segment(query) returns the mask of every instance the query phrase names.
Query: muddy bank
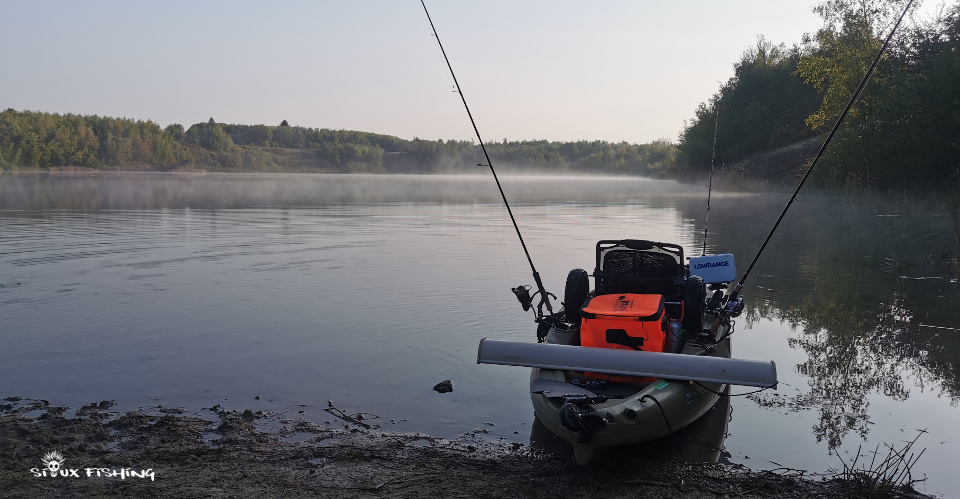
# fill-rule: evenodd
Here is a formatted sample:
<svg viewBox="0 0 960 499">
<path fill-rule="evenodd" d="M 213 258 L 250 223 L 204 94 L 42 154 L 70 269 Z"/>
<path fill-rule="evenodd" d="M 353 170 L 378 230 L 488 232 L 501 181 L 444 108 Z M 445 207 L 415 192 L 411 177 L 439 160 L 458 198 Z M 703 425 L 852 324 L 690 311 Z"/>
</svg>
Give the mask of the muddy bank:
<svg viewBox="0 0 960 499">
<path fill-rule="evenodd" d="M 123 413 L 111 412 L 112 403 L 105 401 L 75 410 L 41 401 L 10 398 L 0 402 L 0 497 L 333 497 L 356 498 L 511 497 L 554 498 L 592 495 L 599 497 L 850 497 L 849 483 L 811 479 L 798 471 L 754 472 L 740 466 L 645 462 L 639 457 L 621 454 L 589 467 L 576 467 L 568 457 L 525 445 L 485 441 L 477 431 L 453 441 L 416 434 L 389 433 L 362 427 L 364 423 L 319 425 L 304 420 L 249 411 L 229 411 L 215 405 L 200 416 L 163 408 Z M 906 496 L 923 497 L 909 491 Z"/>
</svg>

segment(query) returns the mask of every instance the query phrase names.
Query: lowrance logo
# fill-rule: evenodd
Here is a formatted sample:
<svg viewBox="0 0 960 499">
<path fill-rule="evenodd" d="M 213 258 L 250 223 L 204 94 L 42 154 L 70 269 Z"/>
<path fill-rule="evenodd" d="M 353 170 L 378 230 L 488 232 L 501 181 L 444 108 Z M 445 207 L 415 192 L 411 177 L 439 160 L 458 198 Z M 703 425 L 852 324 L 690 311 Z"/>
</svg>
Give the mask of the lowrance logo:
<svg viewBox="0 0 960 499">
<path fill-rule="evenodd" d="M 721 255 L 707 255 L 691 258 L 689 264 L 690 273 L 701 277 L 704 283 L 709 284 L 713 283 L 730 282 L 736 279 L 736 267 L 735 260 L 732 254 L 725 254 Z"/>
<path fill-rule="evenodd" d="M 714 262 L 698 263 L 694 265 L 694 269 L 712 268 L 721 267 L 729 267 L 729 261 L 720 261 L 718 262 Z"/>
</svg>

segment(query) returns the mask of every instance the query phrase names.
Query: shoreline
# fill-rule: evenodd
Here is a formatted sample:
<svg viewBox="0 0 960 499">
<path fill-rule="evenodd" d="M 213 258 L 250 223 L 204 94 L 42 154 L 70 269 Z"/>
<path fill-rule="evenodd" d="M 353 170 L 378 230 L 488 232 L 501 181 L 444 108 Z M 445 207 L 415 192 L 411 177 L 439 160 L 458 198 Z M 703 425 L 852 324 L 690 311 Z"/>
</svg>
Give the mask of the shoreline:
<svg viewBox="0 0 960 499">
<path fill-rule="evenodd" d="M 521 444 L 489 441 L 482 438 L 449 440 L 418 433 L 397 433 L 363 428 L 361 424 L 321 425 L 300 419 L 249 411 L 227 411 L 214 406 L 211 419 L 185 414 L 182 408 L 111 412 L 112 402 L 90 404 L 74 411 L 42 401 L 10 397 L 0 402 L 0 489 L 5 497 L 352 497 L 356 498 L 429 497 L 522 497 L 551 498 L 569 496 L 680 498 L 729 497 L 852 497 L 850 483 L 810 475 L 800 470 L 753 471 L 741 465 L 689 463 L 673 460 L 650 461 L 642 456 L 620 454 L 587 467 L 578 467 L 566 456 Z M 69 476 L 38 476 L 47 470 L 42 459 L 54 450 L 62 454 L 61 467 Z M 894 497 L 929 497 L 911 490 L 896 490 Z"/>
</svg>

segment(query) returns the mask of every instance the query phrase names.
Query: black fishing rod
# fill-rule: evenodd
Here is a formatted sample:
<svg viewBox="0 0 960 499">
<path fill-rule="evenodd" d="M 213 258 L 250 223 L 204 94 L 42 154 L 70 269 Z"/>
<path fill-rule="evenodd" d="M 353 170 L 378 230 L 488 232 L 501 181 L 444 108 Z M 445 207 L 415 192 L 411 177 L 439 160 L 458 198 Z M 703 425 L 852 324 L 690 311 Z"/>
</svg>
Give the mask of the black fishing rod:
<svg viewBox="0 0 960 499">
<path fill-rule="evenodd" d="M 790 207 L 796 198 L 800 190 L 808 178 L 850 110 L 858 99 L 896 31 L 915 0 L 909 0 L 903 12 L 891 30 L 877 54 L 866 74 L 859 84 L 831 131 L 820 148 L 814 160 L 802 178 L 797 187 L 742 277 L 735 286 L 727 302 L 726 308 L 722 309 L 711 327 L 711 332 L 715 334 L 724 319 L 729 315 L 737 315 L 742 309 L 742 300 L 737 299 L 744 283 Z"/>
<path fill-rule="evenodd" d="M 714 104 L 715 116 L 715 125 L 711 161 L 711 170 L 709 179 L 708 196 L 705 220 L 704 238 L 703 243 L 702 256 L 706 256 L 707 239 L 708 233 L 709 213 L 711 208 L 712 180 L 714 176 L 715 168 L 715 155 L 719 114 L 718 104 L 715 100 Z"/>
<path fill-rule="evenodd" d="M 550 294 L 545 289 L 542 283 L 541 278 L 534 265 L 502 187 L 478 130 L 477 126 L 468 105 L 436 30 L 428 11 L 424 0 L 420 0 L 449 70 L 467 113 L 482 150 L 488 166 L 493 175 L 502 198 L 519 239 L 532 271 L 533 276 L 541 296 L 541 303 L 545 303 L 549 313 L 554 314 L 549 298 Z M 525 310 L 529 309 L 532 299 L 528 293 L 529 287 L 519 286 L 512 289 L 523 305 Z"/>
</svg>

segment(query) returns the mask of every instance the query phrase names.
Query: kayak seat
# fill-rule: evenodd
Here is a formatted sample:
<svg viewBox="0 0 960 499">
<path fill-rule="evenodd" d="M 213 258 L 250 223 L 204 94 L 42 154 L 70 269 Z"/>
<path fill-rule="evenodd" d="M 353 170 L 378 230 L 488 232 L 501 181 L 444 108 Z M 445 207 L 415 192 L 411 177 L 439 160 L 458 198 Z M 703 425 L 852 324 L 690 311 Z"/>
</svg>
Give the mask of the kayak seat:
<svg viewBox="0 0 960 499">
<path fill-rule="evenodd" d="M 606 240 L 597 242 L 597 265 L 594 275 L 596 283 L 596 295 L 611 294 L 661 294 L 668 301 L 680 301 L 684 293 L 683 285 L 685 273 L 682 247 L 672 244 L 638 240 Z"/>
</svg>

